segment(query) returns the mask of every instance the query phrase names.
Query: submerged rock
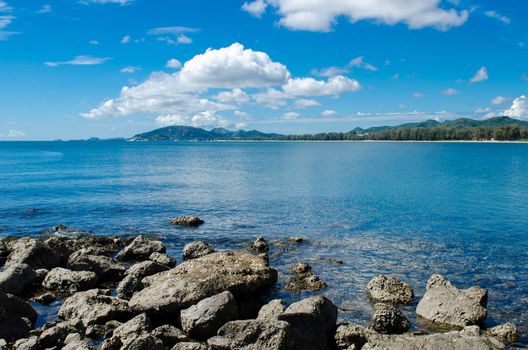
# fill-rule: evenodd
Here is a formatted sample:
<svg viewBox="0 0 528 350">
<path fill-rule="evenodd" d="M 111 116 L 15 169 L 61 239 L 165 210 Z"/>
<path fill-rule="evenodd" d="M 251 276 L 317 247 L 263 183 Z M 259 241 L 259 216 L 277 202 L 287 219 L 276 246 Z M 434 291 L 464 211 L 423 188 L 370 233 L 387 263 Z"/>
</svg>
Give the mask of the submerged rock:
<svg viewBox="0 0 528 350">
<path fill-rule="evenodd" d="M 268 252 L 269 248 L 267 241 L 262 237 L 259 237 L 255 239 L 255 240 L 251 245 L 250 250 L 256 253 L 264 253 Z"/>
<path fill-rule="evenodd" d="M 317 291 L 326 288 L 327 284 L 323 281 L 311 271 L 311 267 L 308 263 L 301 262 L 293 265 L 291 269 L 294 273 L 289 282 L 286 286 L 285 289 L 292 292 L 299 291 Z"/>
<path fill-rule="evenodd" d="M 487 312 L 486 308 L 487 302 L 487 290 L 476 286 L 463 290 L 458 289 L 451 284 L 444 276 L 438 275 L 432 275 L 428 282 L 426 292 L 417 307 L 416 312 L 419 316 L 434 323 L 459 327 L 482 324 L 486 316 Z"/>
<path fill-rule="evenodd" d="M 192 227 L 196 227 L 201 225 L 205 222 L 203 220 L 196 216 L 180 216 L 170 220 L 170 223 L 174 225 L 187 226 Z"/>
<path fill-rule="evenodd" d="M 37 312 L 32 308 L 30 304 L 15 296 L 0 291 L 0 338 L 10 342 L 18 339 L 27 337 L 37 318 Z"/>
<path fill-rule="evenodd" d="M 263 260 L 257 256 L 235 251 L 214 253 L 195 259 L 187 261 L 168 271 L 144 278 L 143 282 L 147 287 L 133 295 L 129 303 L 132 309 L 138 312 L 145 312 L 155 314 L 170 314 L 190 306 L 203 299 L 225 291 L 230 291 L 236 297 L 240 295 L 249 295 L 274 285 L 277 279 L 277 274 L 276 270 L 269 268 Z"/>
<path fill-rule="evenodd" d="M 400 310 L 393 304 L 381 303 L 375 304 L 375 310 L 373 315 L 371 325 L 372 329 L 379 333 L 390 334 L 400 334 L 406 332 L 410 327 L 410 323 Z"/>
<path fill-rule="evenodd" d="M 0 273 L 0 289 L 7 293 L 18 295 L 29 292 L 29 289 L 32 285 L 36 277 L 35 271 L 28 265 L 23 263 L 19 263 L 15 264 L 12 264 L 6 269 Z"/>
<path fill-rule="evenodd" d="M 208 344 L 210 350 L 255 350 L 259 349 L 274 350 L 286 350 L 291 348 L 291 335 L 290 326 L 287 322 L 281 321 L 257 320 L 240 320 L 226 323 L 223 327 L 219 329 L 218 335 L 209 339 Z"/>
<path fill-rule="evenodd" d="M 509 322 L 504 324 L 493 327 L 485 330 L 485 335 L 496 338 L 500 340 L 505 342 L 512 343 L 518 340 L 519 338 L 517 327 L 514 323 Z"/>
<path fill-rule="evenodd" d="M 145 260 L 149 258 L 152 253 L 166 253 L 166 248 L 162 242 L 160 241 L 150 239 L 144 236 L 137 236 L 133 241 L 119 252 L 116 257 L 117 260 L 126 261 L 132 261 Z"/>
<path fill-rule="evenodd" d="M 209 244 L 202 241 L 195 241 L 185 245 L 183 251 L 183 256 L 184 260 L 196 259 L 197 258 L 210 254 L 214 252 L 213 246 Z"/>
<path fill-rule="evenodd" d="M 367 284 L 367 294 L 369 298 L 375 302 L 390 303 L 403 305 L 407 305 L 411 304 L 414 298 L 413 290 L 409 284 L 404 282 L 393 276 L 381 275 L 377 275 Z"/>
<path fill-rule="evenodd" d="M 71 293 L 90 289 L 96 286 L 98 279 L 96 273 L 89 271 L 73 271 L 59 267 L 51 270 L 47 275 L 42 284 L 44 288 L 55 291 Z"/>
</svg>

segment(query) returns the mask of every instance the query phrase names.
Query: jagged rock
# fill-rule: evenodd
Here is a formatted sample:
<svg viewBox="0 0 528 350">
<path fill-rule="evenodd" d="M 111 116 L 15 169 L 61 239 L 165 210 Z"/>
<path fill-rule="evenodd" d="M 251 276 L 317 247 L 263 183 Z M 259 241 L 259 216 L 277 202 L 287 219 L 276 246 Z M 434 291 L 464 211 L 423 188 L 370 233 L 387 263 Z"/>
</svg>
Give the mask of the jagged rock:
<svg viewBox="0 0 528 350">
<path fill-rule="evenodd" d="M 108 321 L 113 320 L 119 320 L 127 317 L 130 313 L 127 301 L 114 297 L 109 296 L 106 290 L 94 289 L 83 292 L 79 292 L 66 299 L 59 311 L 59 316 L 63 319 L 81 319 L 85 327 L 95 324 L 103 324 Z"/>
<path fill-rule="evenodd" d="M 4 339 L 9 342 L 14 341 L 14 340 L 27 337 L 37 318 L 37 312 L 32 308 L 30 304 L 15 296 L 0 291 L 0 339 Z"/>
<path fill-rule="evenodd" d="M 258 313 L 257 319 L 262 320 L 278 320 L 279 315 L 283 313 L 285 311 L 285 307 L 280 299 L 276 299 L 271 301 L 263 306 L 261 308 Z"/>
<path fill-rule="evenodd" d="M 317 291 L 326 288 L 327 284 L 323 281 L 311 271 L 311 266 L 306 263 L 303 262 L 295 264 L 291 267 L 292 272 L 294 273 L 289 282 L 285 288 L 288 291 L 301 291 L 305 290 L 310 291 Z"/>
<path fill-rule="evenodd" d="M 169 348 L 174 346 L 176 343 L 185 342 L 191 341 L 191 338 L 185 333 L 181 330 L 174 326 L 170 325 L 165 325 L 158 327 L 151 332 L 153 336 L 161 340 L 165 347 Z"/>
<path fill-rule="evenodd" d="M 85 337 L 91 339 L 95 340 L 102 337 L 105 337 L 108 331 L 105 325 L 92 324 L 92 325 L 87 326 L 85 332 Z"/>
<path fill-rule="evenodd" d="M 190 306 L 203 299 L 225 291 L 230 291 L 235 297 L 249 295 L 274 285 L 277 279 L 277 274 L 276 270 L 269 268 L 262 259 L 253 255 L 234 251 L 213 253 L 199 258 L 187 261 L 168 271 L 144 278 L 143 282 L 147 287 L 134 294 L 130 300 L 130 307 L 137 312 L 145 312 L 155 314 L 170 314 Z"/>
<path fill-rule="evenodd" d="M 231 292 L 226 291 L 208 298 L 203 299 L 199 303 L 181 311 L 180 317 L 183 330 L 193 338 L 203 340 L 215 335 L 218 329 L 227 322 L 237 319 L 238 315 L 237 305 L 234 297 Z"/>
<path fill-rule="evenodd" d="M 82 338 L 81 334 L 77 333 L 70 333 L 72 334 L 68 334 L 64 340 L 63 344 L 64 343 L 66 345 L 73 342 L 77 342 L 82 340 Z"/>
<path fill-rule="evenodd" d="M 240 320 L 229 322 L 219 329 L 217 336 L 213 337 L 208 340 L 209 350 L 255 350 L 259 349 L 274 350 L 284 350 L 291 349 L 291 331 L 290 326 L 287 322 L 281 321 L 259 320 Z"/>
<path fill-rule="evenodd" d="M 94 348 L 87 343 L 83 341 L 73 341 L 62 347 L 62 350 L 93 350 Z"/>
<path fill-rule="evenodd" d="M 115 282 L 120 280 L 126 270 L 125 266 L 111 258 L 105 256 L 86 254 L 82 250 L 72 254 L 69 258 L 68 263 L 68 268 L 75 271 L 90 271 L 96 273 L 97 276 L 100 282 Z"/>
<path fill-rule="evenodd" d="M 286 240 L 290 243 L 301 243 L 305 240 L 301 237 L 299 236 L 294 236 L 290 237 Z"/>
<path fill-rule="evenodd" d="M 170 223 L 174 225 L 187 226 L 192 227 L 196 227 L 201 225 L 205 222 L 203 220 L 196 216 L 180 216 L 170 220 Z"/>
<path fill-rule="evenodd" d="M 400 335 L 375 335 L 369 336 L 368 343 L 363 346 L 362 350 L 419 350 L 430 349 L 461 350 L 493 350 L 504 349 L 504 345 L 498 341 L 492 338 L 481 336 L 478 327 L 465 327 L 462 331 L 456 331 L 445 333 L 440 333 L 428 335 L 412 335 L 408 334 Z"/>
<path fill-rule="evenodd" d="M 117 260 L 126 261 L 132 261 L 145 260 L 149 258 L 152 253 L 166 253 L 166 248 L 161 241 L 152 240 L 144 236 L 137 236 L 133 241 L 119 252 L 116 257 Z"/>
<path fill-rule="evenodd" d="M 70 334 L 79 332 L 78 325 L 73 322 L 65 321 L 56 324 L 56 325 L 46 329 L 40 334 L 38 341 L 40 347 L 45 348 L 50 348 L 55 346 L 62 347 L 66 338 Z"/>
<path fill-rule="evenodd" d="M 37 284 L 41 284 L 49 272 L 49 270 L 47 269 L 36 269 L 38 270 L 34 270 L 35 274 L 35 278 L 34 283 Z"/>
<path fill-rule="evenodd" d="M 55 291 L 71 293 L 90 289 L 96 286 L 98 279 L 96 273 L 89 271 L 73 271 L 58 267 L 51 270 L 47 275 L 42 284 L 44 288 Z"/>
<path fill-rule="evenodd" d="M 367 285 L 367 294 L 369 298 L 375 302 L 390 303 L 394 304 L 407 305 L 411 304 L 414 298 L 413 290 L 409 284 L 402 281 L 395 277 L 381 274 L 374 277 Z"/>
<path fill-rule="evenodd" d="M 150 255 L 148 259 L 162 265 L 172 268 L 177 265 L 176 264 L 176 259 L 173 258 L 166 254 L 155 252 Z"/>
<path fill-rule="evenodd" d="M 19 295 L 25 293 L 27 293 L 29 288 L 33 283 L 36 277 L 34 270 L 28 265 L 23 263 L 18 264 L 12 264 L 6 269 L 0 273 L 0 289 L 7 293 L 12 294 Z"/>
<path fill-rule="evenodd" d="M 369 336 L 377 334 L 374 330 L 360 325 L 352 324 L 345 324 L 338 327 L 336 331 L 335 336 L 336 347 L 340 350 L 357 349 L 361 349 L 368 341 Z"/>
<path fill-rule="evenodd" d="M 202 241 L 195 241 L 185 245 L 183 251 L 183 256 L 184 260 L 196 259 L 197 258 L 210 254 L 214 252 L 213 246 L 209 244 Z"/>
<path fill-rule="evenodd" d="M 32 337 L 17 340 L 14 344 L 13 347 L 14 350 L 37 350 L 39 349 L 38 338 L 37 336 L 30 336 Z"/>
<path fill-rule="evenodd" d="M 293 340 L 293 350 L 325 350 L 329 347 L 333 341 L 337 318 L 337 308 L 328 298 L 319 296 L 308 298 L 292 304 L 279 316 L 279 320 L 285 321 L 289 323 L 291 327 Z"/>
<path fill-rule="evenodd" d="M 250 250 L 256 253 L 264 253 L 268 252 L 269 248 L 267 241 L 262 237 L 259 237 L 255 239 L 255 240 L 251 245 Z"/>
<path fill-rule="evenodd" d="M 33 298 L 34 301 L 43 305 L 48 305 L 52 303 L 57 299 L 56 295 L 50 292 L 46 292 L 46 293 L 40 295 Z"/>
<path fill-rule="evenodd" d="M 170 350 L 209 350 L 207 346 L 201 343 L 195 342 L 182 342 L 177 344 Z"/>
<path fill-rule="evenodd" d="M 143 334 L 133 339 L 127 339 L 121 348 L 121 350 L 165 350 L 162 341 L 149 334 Z"/>
<path fill-rule="evenodd" d="M 160 272 L 170 270 L 167 266 L 159 264 L 155 262 L 151 261 L 144 261 L 134 265 L 127 270 L 125 274 L 125 278 L 121 281 L 117 287 L 117 291 L 119 296 L 128 298 L 132 296 L 135 292 L 143 288 L 142 279 L 143 278 Z"/>
<path fill-rule="evenodd" d="M 291 270 L 292 272 L 297 273 L 307 273 L 311 271 L 312 269 L 310 265 L 308 263 L 304 262 L 300 262 L 293 265 L 292 264 Z"/>
<path fill-rule="evenodd" d="M 380 333 L 389 334 L 400 334 L 406 331 L 410 328 L 410 323 L 400 310 L 399 310 L 395 304 L 379 303 L 375 305 L 375 311 L 372 317 L 371 328 Z"/>
<path fill-rule="evenodd" d="M 487 290 L 476 286 L 463 290 L 458 289 L 451 284 L 444 276 L 438 275 L 432 275 L 428 282 L 426 292 L 418 304 L 416 312 L 420 317 L 437 324 L 461 327 L 469 325 L 477 325 L 483 322 L 487 313 L 486 307 L 487 303 Z"/>
<path fill-rule="evenodd" d="M 496 338 L 500 340 L 505 342 L 512 343 L 518 340 L 519 338 L 517 327 L 514 323 L 509 322 L 504 324 L 493 327 L 485 330 L 485 335 Z"/>
<path fill-rule="evenodd" d="M 26 264 L 35 269 L 43 268 L 50 269 L 59 265 L 60 261 L 60 256 L 56 254 L 54 250 L 44 242 L 31 237 L 24 237 L 9 243 L 8 249 L 10 250 L 10 254 L 5 264 L 6 267 L 16 264 Z"/>
<path fill-rule="evenodd" d="M 145 314 L 140 314 L 125 323 L 114 329 L 113 333 L 111 338 L 105 340 L 101 346 L 101 350 L 116 350 L 124 348 L 124 344 L 132 344 L 133 340 L 134 340 L 140 336 L 146 334 L 151 330 L 151 324 L 149 320 Z"/>
</svg>

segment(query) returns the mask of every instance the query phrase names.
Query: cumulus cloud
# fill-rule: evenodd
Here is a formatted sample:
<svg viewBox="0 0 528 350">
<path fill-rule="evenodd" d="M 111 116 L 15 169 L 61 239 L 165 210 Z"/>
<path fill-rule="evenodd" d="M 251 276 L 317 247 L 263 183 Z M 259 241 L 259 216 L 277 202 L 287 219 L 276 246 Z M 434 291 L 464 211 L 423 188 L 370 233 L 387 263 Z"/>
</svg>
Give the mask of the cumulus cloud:
<svg viewBox="0 0 528 350">
<path fill-rule="evenodd" d="M 495 19 L 504 23 L 509 24 L 511 23 L 511 19 L 508 17 L 501 14 L 496 11 L 490 10 L 491 11 L 486 11 L 485 14 L 487 17 Z"/>
<path fill-rule="evenodd" d="M 263 0 L 256 0 L 249 3 L 245 1 L 242 7 L 242 10 L 247 12 L 253 16 L 260 18 L 265 12 L 267 8 L 267 3 Z"/>
<path fill-rule="evenodd" d="M 495 105 L 499 105 L 504 103 L 510 100 L 509 98 L 502 96 L 497 96 L 491 100 L 491 103 Z"/>
<path fill-rule="evenodd" d="M 48 61 L 44 63 L 50 67 L 56 67 L 62 65 L 77 65 L 86 66 L 103 64 L 112 58 L 105 57 L 95 57 L 87 55 L 79 55 L 71 60 L 65 61 Z"/>
<path fill-rule="evenodd" d="M 528 119 L 528 101 L 527 96 L 523 95 L 519 97 L 514 99 L 510 108 L 504 111 L 503 114 L 510 117 L 520 119 Z"/>
<path fill-rule="evenodd" d="M 302 30 L 324 32 L 331 31 L 338 18 L 343 16 L 353 23 L 359 21 L 366 20 L 391 25 L 403 23 L 412 29 L 418 29 L 426 27 L 432 27 L 442 31 L 459 26 L 466 22 L 469 16 L 469 12 L 465 10 L 459 11 L 453 8 L 441 7 L 441 0 L 313 0 L 309 1 L 289 0 L 265 0 L 267 4 L 273 6 L 280 17 L 279 24 L 293 30 Z"/>
<path fill-rule="evenodd" d="M 166 66 L 168 68 L 177 69 L 181 67 L 182 65 L 180 61 L 176 59 L 172 58 L 167 61 Z"/>
<path fill-rule="evenodd" d="M 122 44 L 127 44 L 131 42 L 131 36 L 129 35 L 127 35 L 123 37 L 120 42 Z"/>
<path fill-rule="evenodd" d="M 359 90 L 361 87 L 358 81 L 342 76 L 334 76 L 325 81 L 318 80 L 311 78 L 299 78 L 289 79 L 286 85 L 283 86 L 283 89 L 286 94 L 292 96 L 337 96 L 346 92 Z"/>
<path fill-rule="evenodd" d="M 442 94 L 447 96 L 451 96 L 460 94 L 461 93 L 457 90 L 453 88 L 448 88 L 441 91 L 439 92 Z"/>
<path fill-rule="evenodd" d="M 172 125 L 181 125 L 199 127 L 228 127 L 232 125 L 232 123 L 226 119 L 220 116 L 216 115 L 216 111 L 203 111 L 192 116 L 172 115 L 162 115 L 157 117 L 156 120 L 157 123 L 165 126 Z"/>
<path fill-rule="evenodd" d="M 228 91 L 223 91 L 217 94 L 214 98 L 216 100 L 223 103 L 232 104 L 243 104 L 249 101 L 249 97 L 245 92 L 238 88 Z"/>
<path fill-rule="evenodd" d="M 471 83 L 475 83 L 485 81 L 489 79 L 487 68 L 484 66 L 480 68 L 470 80 Z"/>
</svg>

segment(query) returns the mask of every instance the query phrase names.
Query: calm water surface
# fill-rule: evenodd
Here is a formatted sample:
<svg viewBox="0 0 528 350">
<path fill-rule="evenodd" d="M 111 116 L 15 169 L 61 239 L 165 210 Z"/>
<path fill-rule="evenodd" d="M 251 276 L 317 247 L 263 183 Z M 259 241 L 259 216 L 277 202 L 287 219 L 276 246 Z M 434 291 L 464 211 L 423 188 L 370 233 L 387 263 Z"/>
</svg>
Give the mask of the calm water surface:
<svg viewBox="0 0 528 350">
<path fill-rule="evenodd" d="M 388 273 L 400 276 L 412 284 L 419 301 L 429 276 L 434 273 L 446 274 L 459 288 L 477 284 L 489 289 L 488 325 L 514 320 L 525 335 L 519 344 L 526 347 L 528 327 L 528 144 L 420 143 L 137 143 L 115 142 L 0 142 L 0 235 L 38 234 L 43 229 L 59 223 L 100 234 L 153 234 L 164 239 L 173 255 L 180 256 L 183 244 L 198 238 L 209 241 L 219 249 L 243 247 L 259 234 L 275 242 L 297 234 L 310 240 L 291 251 L 274 244 L 271 251 L 271 265 L 281 270 L 279 288 L 288 281 L 288 265 L 301 260 L 309 262 L 317 273 L 330 287 L 320 293 L 330 296 L 342 309 L 340 318 L 366 323 L 372 312 L 363 290 L 374 274 Z M 198 229 L 175 228 L 167 223 L 169 217 L 188 213 L 199 214 L 207 223 Z M 287 294 L 279 289 L 273 295 L 293 301 L 309 294 Z M 344 260 L 343 266 L 328 263 L 327 257 Z M 405 310 L 417 329 L 412 306 Z"/>
</svg>

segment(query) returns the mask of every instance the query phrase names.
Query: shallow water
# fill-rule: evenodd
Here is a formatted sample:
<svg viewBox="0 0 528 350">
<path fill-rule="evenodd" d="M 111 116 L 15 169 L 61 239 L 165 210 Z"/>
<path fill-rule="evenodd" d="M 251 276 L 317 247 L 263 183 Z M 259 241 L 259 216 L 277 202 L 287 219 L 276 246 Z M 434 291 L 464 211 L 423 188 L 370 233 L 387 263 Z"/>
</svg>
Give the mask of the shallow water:
<svg viewBox="0 0 528 350">
<path fill-rule="evenodd" d="M 320 293 L 330 296 L 342 309 L 341 318 L 366 323 L 371 311 L 363 290 L 374 274 L 388 273 L 400 276 L 413 285 L 419 301 L 429 276 L 434 273 L 446 274 L 457 286 L 466 287 L 477 284 L 489 289 L 488 324 L 513 321 L 528 335 L 528 144 L 424 143 L 174 143 L 77 142 L 0 143 L 0 235 L 38 234 L 41 230 L 59 223 L 100 234 L 151 234 L 161 236 L 177 258 L 184 244 L 196 238 L 204 239 L 223 249 L 245 246 L 260 234 L 272 241 L 279 241 L 296 234 L 309 240 L 291 251 L 273 244 L 271 264 L 282 272 L 279 287 L 286 284 L 288 265 L 301 260 L 308 261 L 316 273 L 330 285 Z M 199 214 L 207 223 L 198 229 L 175 228 L 167 223 L 168 218 L 187 213 Z M 289 294 L 278 289 L 273 295 L 293 301 L 311 293 Z M 328 263 L 324 258 L 337 258 L 345 261 L 343 265 Z M 415 327 L 413 311 L 414 307 L 405 308 Z M 524 336 L 520 346 L 528 344 Z"/>
</svg>

